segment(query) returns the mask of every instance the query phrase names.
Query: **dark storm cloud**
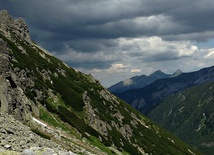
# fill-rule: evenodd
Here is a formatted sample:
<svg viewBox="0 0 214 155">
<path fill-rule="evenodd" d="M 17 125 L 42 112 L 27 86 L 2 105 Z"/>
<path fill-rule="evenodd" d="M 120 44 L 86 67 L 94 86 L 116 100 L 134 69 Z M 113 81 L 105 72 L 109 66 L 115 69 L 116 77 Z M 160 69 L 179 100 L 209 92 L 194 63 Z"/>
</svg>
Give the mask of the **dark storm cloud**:
<svg viewBox="0 0 214 155">
<path fill-rule="evenodd" d="M 95 68 L 98 69 L 106 69 L 110 67 L 111 66 L 110 64 L 114 61 L 107 61 L 105 62 L 102 61 L 98 62 L 90 62 L 86 63 L 88 62 L 80 63 L 68 62 L 67 64 L 75 68 L 81 68 L 88 69 L 90 70 Z"/>
<path fill-rule="evenodd" d="M 208 0 L 199 1 L 199 0 L 180 1 L 174 0 L 156 0 L 152 1 L 132 0 L 121 0 L 117 1 L 113 0 L 106 1 L 100 0 L 62 0 L 58 1 L 46 0 L 45 1 L 39 0 L 1 0 L 1 8 L 7 8 L 13 15 L 24 17 L 30 26 L 32 31 L 36 28 L 45 31 L 49 31 L 53 33 L 53 38 L 61 40 L 70 39 L 103 38 L 133 37 L 140 36 L 167 35 L 186 34 L 196 32 L 212 31 L 214 26 L 213 21 L 214 9 L 213 2 Z M 157 16 L 157 20 L 163 16 L 167 18 L 159 21 L 149 22 L 146 18 L 150 16 Z M 138 20 L 143 20 L 136 22 L 135 20 L 140 17 L 146 17 Z"/>
<path fill-rule="evenodd" d="M 77 68 L 92 69 L 106 69 L 106 71 L 114 64 L 128 66 L 134 65 L 134 69 L 138 69 L 136 65 L 138 61 L 140 66 L 151 66 L 155 64 L 158 69 L 162 64 L 162 68 L 171 67 L 168 63 L 172 60 L 178 60 L 181 65 L 184 59 L 190 60 L 193 56 L 194 52 L 187 51 L 198 51 L 186 46 L 193 41 L 204 42 L 214 37 L 214 4 L 213 0 L 125 0 L 35 0 L 0 0 L 0 9 L 6 9 L 14 17 L 21 17 L 25 19 L 29 27 L 32 39 L 50 52 L 70 65 Z M 202 61 L 198 66 L 202 66 L 208 61 Z M 186 41 L 190 41 L 182 46 L 179 45 Z M 200 58 L 205 57 L 199 54 Z M 212 63 L 212 59 L 210 59 L 210 64 Z M 153 36 L 157 36 L 154 40 Z M 156 60 L 157 64 L 154 63 Z"/>
<path fill-rule="evenodd" d="M 213 23 L 212 19 L 214 15 L 214 10 L 213 12 L 214 6 L 214 5 L 213 1 L 209 0 L 198 1 L 198 0 L 196 1 L 192 1 L 192 3 L 189 3 L 189 1 L 186 1 L 186 5 L 185 5 L 182 7 L 180 7 L 169 12 L 173 18 L 174 21 L 188 26 L 192 28 L 193 31 L 198 31 L 196 32 L 205 31 L 213 30 L 214 23 Z"/>
<path fill-rule="evenodd" d="M 168 51 L 164 51 L 166 52 L 160 53 L 152 54 L 144 57 L 140 59 L 143 61 L 150 62 L 155 62 L 168 61 L 172 61 L 184 58 L 185 57 L 189 57 L 187 56 L 179 56 L 177 52 Z"/>
<path fill-rule="evenodd" d="M 145 62 L 156 62 L 167 61 L 171 61 L 181 59 L 189 56 L 185 55 L 179 55 L 176 48 L 172 46 L 168 46 L 164 51 L 158 51 L 158 48 L 157 51 L 145 51 L 141 52 L 143 51 L 138 52 L 136 51 L 129 54 L 132 57 L 136 57 L 138 61 L 139 60 Z M 131 49 L 128 50 L 131 51 Z"/>
</svg>

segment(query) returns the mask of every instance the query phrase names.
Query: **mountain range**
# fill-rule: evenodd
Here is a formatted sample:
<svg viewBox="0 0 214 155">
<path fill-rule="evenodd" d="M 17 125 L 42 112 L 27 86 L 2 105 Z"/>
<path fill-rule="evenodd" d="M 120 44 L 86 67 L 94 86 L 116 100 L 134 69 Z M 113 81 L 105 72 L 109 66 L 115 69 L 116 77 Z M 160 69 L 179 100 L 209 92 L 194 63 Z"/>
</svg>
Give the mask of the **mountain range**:
<svg viewBox="0 0 214 155">
<path fill-rule="evenodd" d="M 175 77 L 162 79 L 159 79 L 152 83 L 142 88 L 137 89 L 133 89 L 122 92 L 119 92 L 113 93 L 117 96 L 131 105 L 138 110 L 145 114 L 149 113 L 149 112 L 159 104 L 160 104 L 163 99 L 178 92 L 192 87 L 198 85 L 205 84 L 205 83 L 214 81 L 214 66 L 206 68 L 205 68 L 198 71 L 187 73 L 183 73 L 180 75 Z"/>
<path fill-rule="evenodd" d="M 210 66 L 212 67 L 204 68 L 198 71 L 187 73 L 183 73 L 178 76 L 171 77 L 160 79 L 158 79 L 152 83 L 142 88 L 136 89 L 130 89 L 126 91 L 120 92 L 114 92 L 114 94 L 127 102 L 138 110 L 145 114 L 157 124 L 171 132 L 178 137 L 190 145 L 195 147 L 204 153 L 208 155 L 212 155 L 214 152 L 214 128 L 213 124 L 214 120 L 214 88 L 214 66 Z"/>
<path fill-rule="evenodd" d="M 177 70 L 174 74 L 166 74 L 159 70 L 156 71 L 148 76 L 146 75 L 135 76 L 129 79 L 123 80 L 125 81 L 120 81 L 120 82 L 113 85 L 108 88 L 109 91 L 114 93 L 119 92 L 123 92 L 131 89 L 135 89 L 142 88 L 150 84 L 159 79 L 168 78 L 174 77 L 179 75 L 183 73 L 182 72 L 181 70 Z"/>
<path fill-rule="evenodd" d="M 22 18 L 13 19 L 5 9 L 0 12 L 0 120 L 1 124 L 0 133 L 0 153 L 3 154 L 29 155 L 34 154 L 46 154 L 50 155 L 55 154 L 67 155 L 82 154 L 96 154 L 100 155 L 105 154 L 164 154 L 191 154 L 201 154 L 198 150 L 194 149 L 154 123 L 142 114 L 126 103 L 112 94 L 90 75 L 82 73 L 70 67 L 33 42 L 30 37 L 28 27 Z"/>
</svg>

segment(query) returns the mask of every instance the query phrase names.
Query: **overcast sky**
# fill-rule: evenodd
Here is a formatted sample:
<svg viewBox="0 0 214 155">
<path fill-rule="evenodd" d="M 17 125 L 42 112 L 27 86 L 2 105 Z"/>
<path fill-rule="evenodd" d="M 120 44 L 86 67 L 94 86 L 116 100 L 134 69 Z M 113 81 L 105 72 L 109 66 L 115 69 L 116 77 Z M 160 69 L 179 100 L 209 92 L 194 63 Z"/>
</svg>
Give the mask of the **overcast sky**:
<svg viewBox="0 0 214 155">
<path fill-rule="evenodd" d="M 214 65 L 214 0 L 114 0 L 0 0 L 0 9 L 6 9 L 15 18 L 20 17 L 24 18 L 29 27 L 32 40 L 36 42 L 57 57 L 72 67 L 85 73 L 90 73 L 106 87 L 110 86 L 122 80 L 138 75 L 144 74 L 148 75 L 157 70 L 161 70 L 166 73 L 172 73 L 178 69 L 187 72 L 194 71 L 206 67 Z"/>
</svg>

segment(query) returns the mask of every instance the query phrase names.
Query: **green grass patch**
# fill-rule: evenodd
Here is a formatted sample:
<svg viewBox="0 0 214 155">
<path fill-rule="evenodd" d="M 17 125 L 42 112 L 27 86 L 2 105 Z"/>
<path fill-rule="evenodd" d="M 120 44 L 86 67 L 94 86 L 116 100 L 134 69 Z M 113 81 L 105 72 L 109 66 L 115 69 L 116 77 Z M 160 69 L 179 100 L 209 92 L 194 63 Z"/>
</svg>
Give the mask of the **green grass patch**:
<svg viewBox="0 0 214 155">
<path fill-rule="evenodd" d="M 110 149 L 102 143 L 100 141 L 97 137 L 91 136 L 89 138 L 90 145 L 91 144 L 98 147 L 99 149 L 105 152 L 109 155 L 113 155 L 116 154 L 112 152 L 111 149 Z"/>
<path fill-rule="evenodd" d="M 99 133 L 91 127 L 89 126 L 81 119 L 76 115 L 70 111 L 66 108 L 62 106 L 59 106 L 58 109 L 57 113 L 62 120 L 68 123 L 72 126 L 76 128 L 84 137 L 88 137 L 86 133 L 90 133 L 88 134 L 93 135 L 96 137 L 102 136 Z"/>
<path fill-rule="evenodd" d="M 40 117 L 39 115 L 40 119 L 42 119 L 44 121 L 50 123 L 48 124 L 55 126 L 53 127 L 58 127 L 66 131 L 70 130 L 67 128 L 69 127 L 67 127 L 61 122 L 62 121 L 53 115 L 55 114 L 50 113 L 44 109 L 42 108 L 40 108 Z"/>
</svg>

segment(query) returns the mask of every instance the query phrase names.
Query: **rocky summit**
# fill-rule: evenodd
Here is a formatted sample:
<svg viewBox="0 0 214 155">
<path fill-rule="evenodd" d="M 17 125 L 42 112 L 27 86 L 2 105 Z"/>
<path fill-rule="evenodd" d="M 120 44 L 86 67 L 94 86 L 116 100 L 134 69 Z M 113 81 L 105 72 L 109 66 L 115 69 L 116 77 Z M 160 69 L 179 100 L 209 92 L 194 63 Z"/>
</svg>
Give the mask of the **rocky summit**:
<svg viewBox="0 0 214 155">
<path fill-rule="evenodd" d="M 0 114 L 0 134 L 1 143 L 0 146 L 0 154 L 16 154 L 33 155 L 40 154 L 45 155 L 68 154 L 81 154 L 88 155 L 95 154 L 99 155 L 112 154 L 132 154 L 136 155 L 141 154 L 191 154 L 202 154 L 193 148 L 192 148 L 169 133 L 156 125 L 143 115 L 134 109 L 129 105 L 112 94 L 90 75 L 82 73 L 70 67 L 33 42 L 31 41 L 28 28 L 23 19 L 13 19 L 6 10 L 0 12 Z"/>
</svg>

